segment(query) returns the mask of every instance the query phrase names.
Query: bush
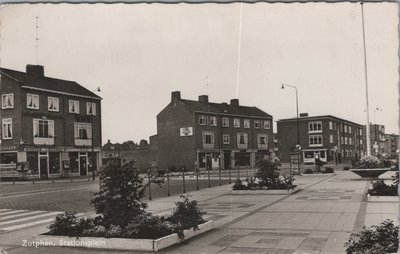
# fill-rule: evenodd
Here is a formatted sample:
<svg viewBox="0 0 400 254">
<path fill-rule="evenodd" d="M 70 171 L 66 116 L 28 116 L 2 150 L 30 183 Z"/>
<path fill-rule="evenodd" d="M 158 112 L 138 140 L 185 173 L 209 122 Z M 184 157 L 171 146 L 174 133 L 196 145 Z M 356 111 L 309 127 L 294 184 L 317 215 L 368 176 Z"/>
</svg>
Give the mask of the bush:
<svg viewBox="0 0 400 254">
<path fill-rule="evenodd" d="M 101 217 L 89 218 L 77 218 L 75 211 L 66 211 L 65 213 L 57 215 L 54 221 L 50 224 L 49 229 L 49 234 L 54 235 L 79 236 L 83 234 L 97 225 L 101 221 Z"/>
<path fill-rule="evenodd" d="M 232 187 L 233 190 L 246 190 L 248 189 L 247 185 L 244 185 L 242 181 L 238 179 L 237 179 Z"/>
<path fill-rule="evenodd" d="M 189 195 L 181 195 L 181 198 L 183 198 L 183 201 L 176 202 L 176 207 L 173 212 L 171 216 L 166 219 L 174 224 L 178 225 L 179 232 L 182 237 L 183 230 L 192 228 L 194 230 L 198 230 L 198 225 L 204 223 L 203 215 L 206 214 L 198 205 L 196 200 L 189 201 Z"/>
<path fill-rule="evenodd" d="M 349 240 L 345 243 L 346 253 L 349 254 L 362 254 L 367 253 L 371 254 L 392 253 L 396 253 L 398 248 L 398 237 L 399 227 L 394 225 L 392 220 L 386 220 L 378 226 L 374 225 L 368 228 L 364 227 L 360 232 L 351 234 Z"/>
<path fill-rule="evenodd" d="M 306 168 L 303 173 L 304 174 L 313 174 L 313 170 L 310 168 Z"/>
<path fill-rule="evenodd" d="M 176 226 L 167 221 L 162 217 L 156 216 L 149 213 L 145 213 L 138 216 L 131 221 L 125 228 L 123 236 L 128 238 L 145 239 L 155 239 L 177 232 Z"/>
<path fill-rule="evenodd" d="M 334 169 L 331 167 L 325 167 L 325 172 L 323 173 L 334 173 Z"/>
<path fill-rule="evenodd" d="M 363 156 L 359 161 L 354 163 L 354 168 L 363 169 L 367 169 L 380 168 L 384 167 L 384 163 L 378 158 L 374 156 Z"/>
<path fill-rule="evenodd" d="M 350 168 L 349 166 L 344 166 L 343 169 L 343 171 L 347 171 L 351 169 Z"/>
<path fill-rule="evenodd" d="M 372 189 L 368 190 L 368 192 L 370 195 L 381 196 L 397 196 L 398 194 L 398 186 L 397 184 L 389 185 L 385 184 L 384 180 L 380 179 L 380 180 L 375 181 L 372 186 Z"/>
</svg>

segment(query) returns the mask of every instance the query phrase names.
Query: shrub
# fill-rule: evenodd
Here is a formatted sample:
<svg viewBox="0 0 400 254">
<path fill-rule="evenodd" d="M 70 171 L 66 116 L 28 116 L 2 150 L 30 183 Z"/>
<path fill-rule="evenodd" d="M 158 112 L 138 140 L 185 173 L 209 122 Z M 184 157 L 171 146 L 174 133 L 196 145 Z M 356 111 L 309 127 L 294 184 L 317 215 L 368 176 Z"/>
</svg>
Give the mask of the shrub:
<svg viewBox="0 0 400 254">
<path fill-rule="evenodd" d="M 346 253 L 349 254 L 361 254 L 368 253 L 372 254 L 391 253 L 396 253 L 398 248 L 398 237 L 399 227 L 394 225 L 392 220 L 386 220 L 379 225 L 374 225 L 368 228 L 364 227 L 360 232 L 351 234 L 349 240 L 345 243 Z"/>
<path fill-rule="evenodd" d="M 63 214 L 59 214 L 56 216 L 54 221 L 50 224 L 49 229 L 50 229 L 49 234 L 54 235 L 60 235 L 73 236 L 78 234 L 78 224 L 79 220 L 76 216 L 77 212 L 73 211 L 67 211 Z"/>
<path fill-rule="evenodd" d="M 246 190 L 249 188 L 245 185 L 244 185 L 242 181 L 238 179 L 237 179 L 232 187 L 233 190 Z"/>
<path fill-rule="evenodd" d="M 125 227 L 123 236 L 128 238 L 145 239 L 154 239 L 162 237 L 177 232 L 177 226 L 165 220 L 165 218 L 154 215 L 150 213 L 145 213 L 140 215 L 135 218 Z"/>
<path fill-rule="evenodd" d="M 384 163 L 378 158 L 374 156 L 363 156 L 359 161 L 354 163 L 354 168 L 363 169 L 367 169 L 380 168 L 384 167 Z"/>
<path fill-rule="evenodd" d="M 331 167 L 325 167 L 325 172 L 323 173 L 334 173 L 334 169 Z"/>
<path fill-rule="evenodd" d="M 189 195 L 181 195 L 181 198 L 183 198 L 183 201 L 176 202 L 176 207 L 173 212 L 171 216 L 166 219 L 174 224 L 178 225 L 178 229 L 182 232 L 183 230 L 192 228 L 194 230 L 198 230 L 198 225 L 204 223 L 203 215 L 206 214 L 198 205 L 198 202 L 195 200 L 189 200 Z"/>
<path fill-rule="evenodd" d="M 140 200 L 144 197 L 144 192 L 149 183 L 145 185 L 143 183 L 143 179 L 139 175 L 139 171 L 134 168 L 134 161 L 130 161 L 121 167 L 111 162 L 103 169 L 103 181 L 99 191 L 93 195 L 91 202 L 98 214 L 102 214 L 103 218 L 103 224 L 107 229 L 111 224 L 125 227 L 132 219 L 145 212 L 147 204 Z M 161 183 L 157 180 L 153 180 L 152 182 Z"/>
<path fill-rule="evenodd" d="M 104 226 L 100 225 L 99 225 L 94 226 L 94 227 L 83 230 L 82 234 L 83 236 L 100 237 L 104 237 L 106 234 L 106 230 Z"/>
<path fill-rule="evenodd" d="M 349 166 L 344 166 L 343 169 L 343 171 L 347 171 L 351 169 L 350 168 Z"/>
<path fill-rule="evenodd" d="M 313 170 L 311 168 L 307 168 L 304 170 L 304 174 L 313 174 Z"/>
<path fill-rule="evenodd" d="M 110 238 L 121 237 L 123 232 L 122 228 L 119 226 L 114 225 L 110 225 L 110 226 L 105 232 L 105 236 L 106 238 Z"/>
<path fill-rule="evenodd" d="M 397 196 L 398 194 L 398 186 L 397 184 L 389 185 L 385 184 L 384 180 L 380 179 L 380 180 L 375 181 L 372 186 L 372 189 L 368 190 L 368 192 L 370 195 L 383 196 Z"/>
</svg>

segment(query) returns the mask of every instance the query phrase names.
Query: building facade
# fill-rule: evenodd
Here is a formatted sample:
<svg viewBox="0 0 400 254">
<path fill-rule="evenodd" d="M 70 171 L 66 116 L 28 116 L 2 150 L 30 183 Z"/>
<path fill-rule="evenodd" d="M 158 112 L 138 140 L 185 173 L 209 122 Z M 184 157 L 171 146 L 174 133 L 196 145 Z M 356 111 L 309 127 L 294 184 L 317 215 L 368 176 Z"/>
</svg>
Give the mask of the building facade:
<svg viewBox="0 0 400 254">
<path fill-rule="evenodd" d="M 304 116 L 299 118 L 299 138 L 301 149 L 301 158 L 303 163 L 308 164 L 314 164 L 317 158 L 324 162 L 343 163 L 347 163 L 354 159 L 364 155 L 363 126 L 353 122 L 330 115 L 309 117 L 308 114 L 301 114 Z M 290 162 L 291 157 L 291 153 L 297 145 L 297 118 L 278 120 L 277 125 L 279 156 L 282 162 Z"/>
<path fill-rule="evenodd" d="M 399 144 L 399 135 L 393 134 L 385 134 L 384 152 L 384 156 L 387 158 L 391 158 L 394 159 L 398 156 Z"/>
<path fill-rule="evenodd" d="M 185 166 L 189 168 L 197 167 L 201 169 L 224 169 L 242 167 L 253 167 L 256 160 L 271 154 L 273 150 L 273 135 L 272 116 L 255 107 L 240 106 L 238 99 L 232 99 L 230 103 L 209 103 L 207 95 L 201 95 L 197 101 L 182 99 L 179 91 L 172 92 L 171 101 L 157 116 L 158 168 L 176 167 Z"/>
<path fill-rule="evenodd" d="M 75 176 L 87 176 L 91 170 L 96 170 L 100 164 L 101 138 L 101 98 L 92 92 L 75 82 L 46 77 L 44 73 L 44 67 L 37 65 L 27 65 L 26 72 L 17 71 L 3 68 L 0 69 L 1 79 L 0 83 L 1 105 L 1 126 L 0 163 L 1 175 L 5 177 L 26 172 L 28 176 L 43 179 L 62 176 L 68 174 Z"/>
<path fill-rule="evenodd" d="M 374 156 L 379 157 L 384 156 L 385 152 L 385 125 L 373 124 L 371 122 L 370 127 L 370 135 L 371 155 Z M 364 124 L 363 129 L 363 131 L 366 132 L 366 127 Z M 364 142 L 366 145 L 366 136 L 364 136 Z"/>
</svg>

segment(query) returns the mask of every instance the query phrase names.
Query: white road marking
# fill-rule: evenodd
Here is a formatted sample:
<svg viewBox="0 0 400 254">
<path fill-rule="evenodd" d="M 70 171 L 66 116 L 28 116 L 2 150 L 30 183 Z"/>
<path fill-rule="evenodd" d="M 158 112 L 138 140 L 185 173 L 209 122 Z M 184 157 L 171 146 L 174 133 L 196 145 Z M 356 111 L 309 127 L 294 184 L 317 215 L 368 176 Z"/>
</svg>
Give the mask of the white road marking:
<svg viewBox="0 0 400 254">
<path fill-rule="evenodd" d="M 2 221 L 10 219 L 17 217 L 25 216 L 27 215 L 31 215 L 41 213 L 47 212 L 45 211 L 26 211 L 22 213 L 14 214 L 7 216 L 0 216 L 0 221 Z M 0 226 L 1 224 L 3 222 L 0 222 Z M 20 209 L 19 211 L 21 211 Z"/>
</svg>

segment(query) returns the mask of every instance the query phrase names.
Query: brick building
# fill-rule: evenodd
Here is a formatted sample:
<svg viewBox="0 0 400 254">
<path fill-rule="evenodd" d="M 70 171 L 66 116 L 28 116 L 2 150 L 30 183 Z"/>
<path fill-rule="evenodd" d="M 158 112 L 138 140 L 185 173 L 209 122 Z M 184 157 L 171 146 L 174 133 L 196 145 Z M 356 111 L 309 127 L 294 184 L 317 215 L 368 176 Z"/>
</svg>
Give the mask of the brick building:
<svg viewBox="0 0 400 254">
<path fill-rule="evenodd" d="M 385 157 L 390 158 L 396 158 L 398 154 L 399 144 L 399 135 L 393 134 L 385 134 L 384 149 Z"/>
<path fill-rule="evenodd" d="M 255 160 L 272 153 L 273 135 L 272 116 L 256 107 L 241 106 L 238 99 L 231 99 L 230 104 L 209 102 L 207 95 L 200 95 L 197 101 L 182 99 L 180 91 L 172 92 L 171 101 L 157 116 L 157 135 L 159 168 L 166 168 L 170 166 L 178 167 L 184 165 L 190 169 L 196 165 L 200 168 L 223 169 L 254 166 Z"/>
<path fill-rule="evenodd" d="M 370 139 L 371 151 L 371 155 L 379 157 L 385 154 L 385 127 L 384 125 L 374 124 L 370 123 Z M 363 126 L 363 131 L 366 132 L 366 125 Z M 364 136 L 364 142 L 366 145 L 366 136 Z"/>
<path fill-rule="evenodd" d="M 44 74 L 44 67 L 37 65 L 27 65 L 26 72 L 0 68 L 1 78 L 0 86 L 1 102 L 0 117 L 1 125 L 0 164 L 2 176 L 9 176 L 16 173 L 20 174 L 23 170 L 28 169 L 28 175 L 37 178 L 61 177 L 66 172 L 78 176 L 88 175 L 91 170 L 96 170 L 100 163 L 101 133 L 101 98 L 92 92 L 75 82 L 47 77 Z"/>
<path fill-rule="evenodd" d="M 299 119 L 299 126 L 301 153 L 302 161 L 307 164 L 313 164 L 317 158 L 324 162 L 334 162 L 343 163 L 350 162 L 351 159 L 358 158 L 364 154 L 363 135 L 363 126 L 353 122 L 333 116 L 329 115 L 309 117 L 308 114 L 304 114 Z M 279 156 L 282 162 L 290 162 L 291 151 L 297 144 L 297 127 L 296 118 L 290 118 L 277 121 L 278 143 Z"/>
</svg>

